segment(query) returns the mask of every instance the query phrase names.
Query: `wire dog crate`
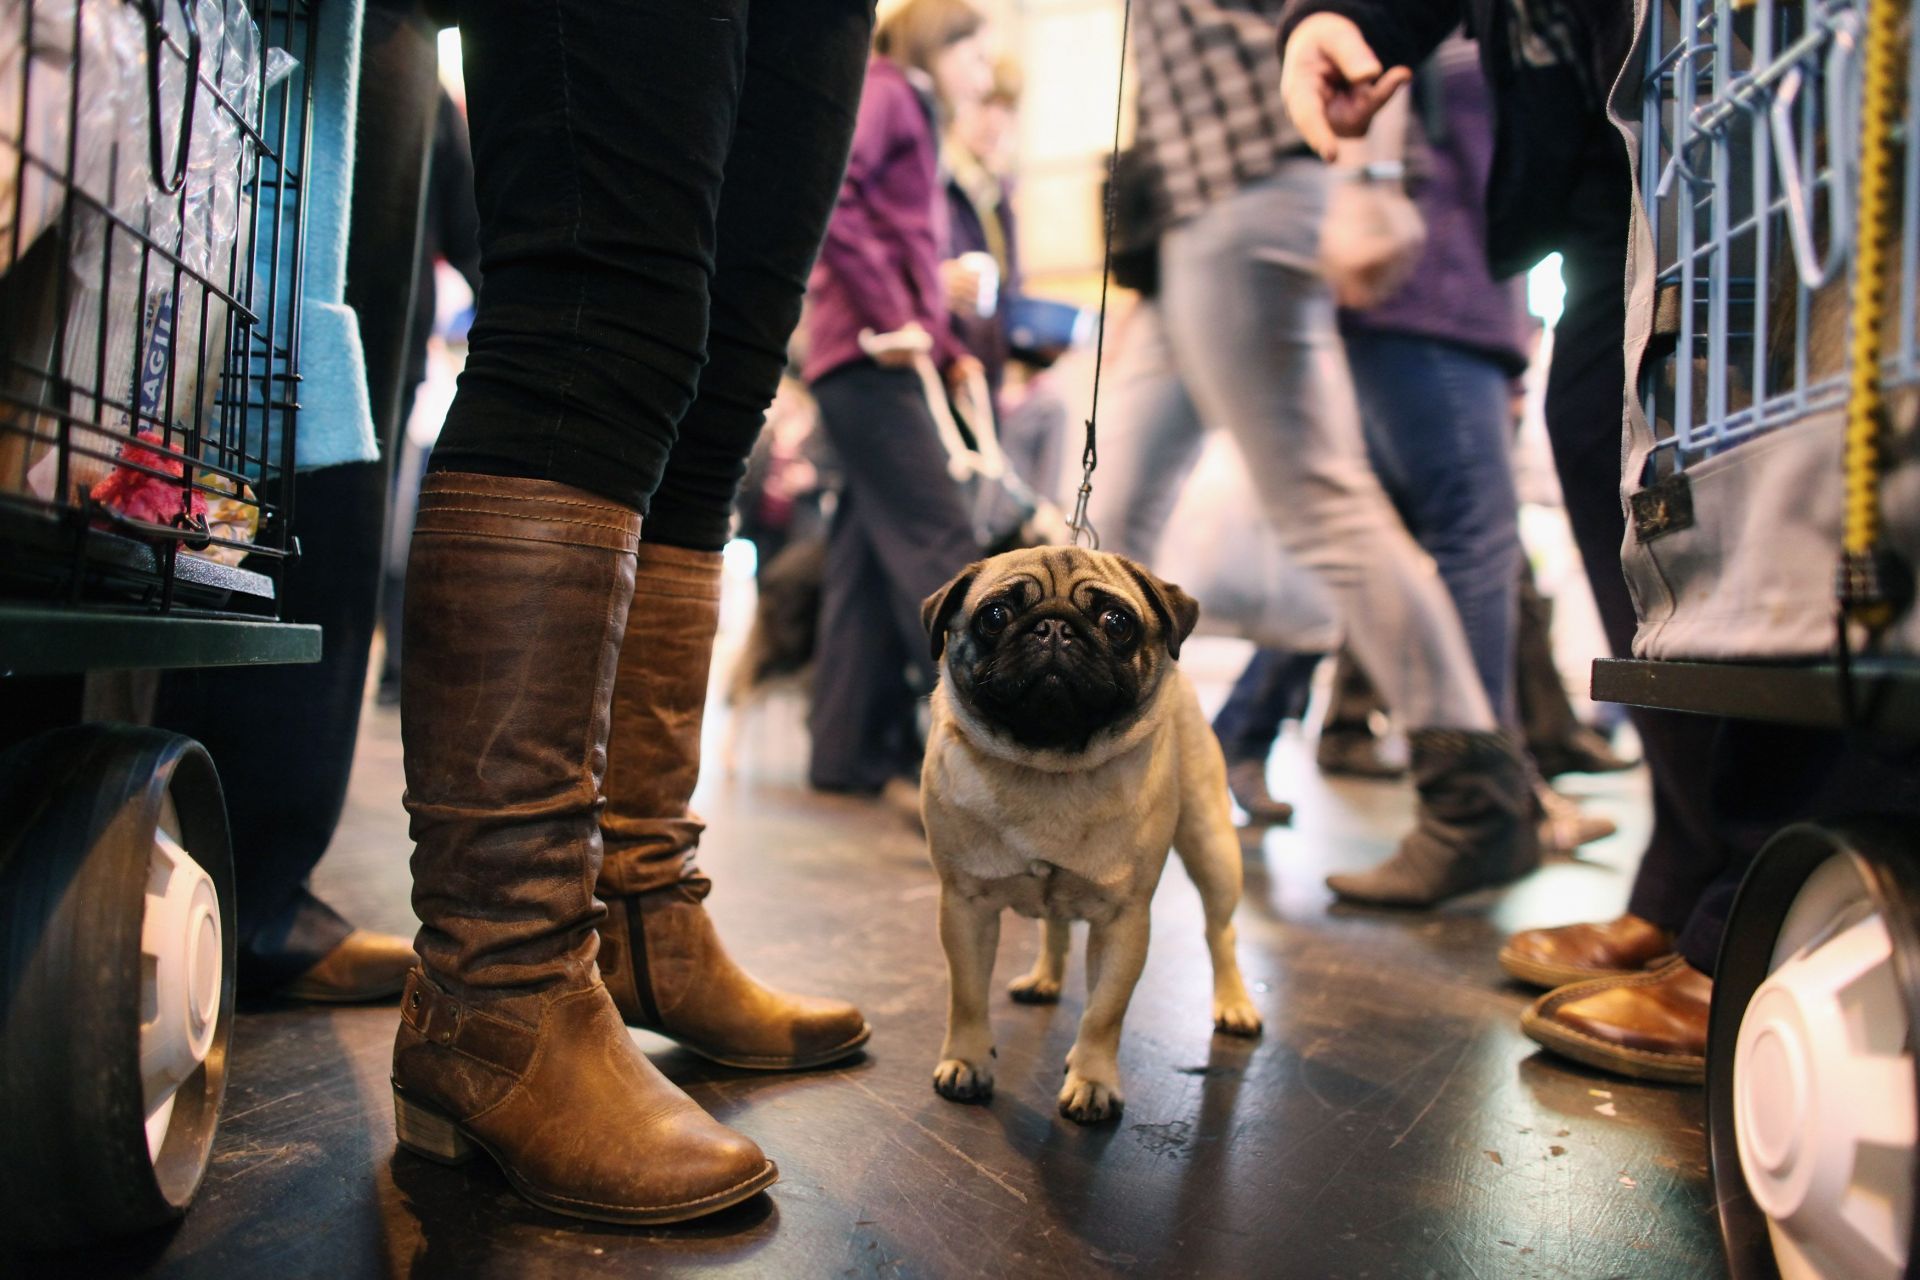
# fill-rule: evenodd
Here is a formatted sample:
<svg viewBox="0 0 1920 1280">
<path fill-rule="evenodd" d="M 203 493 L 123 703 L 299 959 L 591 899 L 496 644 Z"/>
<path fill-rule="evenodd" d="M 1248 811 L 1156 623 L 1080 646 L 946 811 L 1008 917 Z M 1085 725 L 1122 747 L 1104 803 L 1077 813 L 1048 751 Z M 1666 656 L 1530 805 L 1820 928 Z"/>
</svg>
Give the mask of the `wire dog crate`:
<svg viewBox="0 0 1920 1280">
<path fill-rule="evenodd" d="M 0 596 L 70 665 L 75 641 L 104 659 L 100 636 L 137 636 L 144 666 L 177 665 L 163 650 L 186 642 L 195 660 L 263 660 L 232 646 L 310 650 L 314 637 L 291 629 L 139 625 L 139 621 L 252 623 L 277 619 L 292 539 L 295 426 L 298 407 L 305 170 L 315 29 L 306 0 L 0 0 L 0 182 L 0 315 Z"/>
<path fill-rule="evenodd" d="M 1673 357 L 1644 378 L 1642 405 L 1660 433 L 1647 481 L 1682 472 L 1730 448 L 1842 404 L 1846 398 L 1846 285 L 1854 255 L 1865 11 L 1855 0 L 1755 0 L 1745 6 L 1686 0 L 1673 12 L 1654 4 L 1647 39 L 1654 52 L 1643 99 L 1640 169 L 1642 198 L 1657 235 L 1656 331 Z M 1916 343 L 1916 268 L 1920 255 L 1920 150 L 1908 146 L 1896 180 L 1905 197 L 1897 229 L 1899 274 L 1887 309 L 1895 322 L 1881 380 L 1890 389 L 1920 385 L 1920 343 Z M 1908 33 L 1908 82 L 1920 71 L 1920 38 Z M 1920 121 L 1920 99 L 1908 100 L 1902 126 L 1910 139 Z"/>
<path fill-rule="evenodd" d="M 1920 74 L 1920 40 L 1905 0 L 1896 0 L 1874 93 L 1867 93 L 1868 3 L 1859 0 L 1654 0 L 1647 17 L 1637 159 L 1641 199 L 1652 241 L 1632 265 L 1639 308 L 1651 312 L 1630 434 L 1627 480 L 1633 523 L 1625 567 L 1641 611 L 1640 656 L 1672 659 L 1811 659 L 1834 654 L 1835 567 L 1862 514 L 1886 512 L 1872 565 L 1896 613 L 1880 651 L 1920 656 L 1920 627 L 1907 605 L 1920 534 L 1920 340 L 1916 332 L 1920 257 L 1920 98 L 1905 90 Z M 1869 357 L 1855 359 L 1863 278 L 1882 324 Z M 1882 126 L 1873 184 L 1863 184 L 1862 140 L 1869 122 Z M 1881 402 L 1875 431 L 1859 433 L 1862 378 Z M 1856 630 L 1844 637 L 1858 646 L 1874 639 Z"/>
</svg>

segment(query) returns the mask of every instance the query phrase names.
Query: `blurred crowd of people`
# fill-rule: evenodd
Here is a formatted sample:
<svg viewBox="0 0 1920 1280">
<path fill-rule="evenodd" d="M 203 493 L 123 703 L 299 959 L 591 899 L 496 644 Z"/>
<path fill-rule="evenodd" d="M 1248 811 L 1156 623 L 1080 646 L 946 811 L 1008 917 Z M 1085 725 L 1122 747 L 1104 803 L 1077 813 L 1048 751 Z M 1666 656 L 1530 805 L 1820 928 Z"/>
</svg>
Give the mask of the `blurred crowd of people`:
<svg viewBox="0 0 1920 1280">
<path fill-rule="evenodd" d="M 1259 643 L 1216 720 L 1236 799 L 1250 824 L 1288 821 L 1292 807 L 1267 787 L 1268 761 L 1283 724 L 1305 717 L 1330 635 L 1344 638 L 1321 718 L 1318 761 L 1327 774 L 1391 779 L 1410 774 L 1420 800 L 1415 827 L 1384 864 L 1328 879 L 1341 900 L 1416 909 L 1508 882 L 1616 828 L 1552 789 L 1554 775 L 1627 769 L 1607 737 L 1572 714 L 1520 540 L 1512 458 L 1522 376 L 1541 343 L 1515 272 L 1556 246 L 1548 234 L 1499 257 L 1494 93 L 1460 15 L 1398 47 L 1420 53 L 1373 83 L 1385 109 L 1357 136 L 1327 148 L 1295 124 L 1283 89 L 1279 12 L 1264 17 L 1204 0 L 1139 5 L 1130 50 L 1138 87 L 1134 143 L 1113 172 L 1114 279 L 1127 290 L 1112 320 L 1103 375 L 1111 386 L 1089 516 L 1105 547 L 1159 568 L 1163 537 L 1206 441 L 1223 432 L 1236 445 L 1267 546 L 1255 591 L 1296 601 L 1296 627 L 1215 625 Z M 1061 349 L 1022 344 L 1013 321 L 1025 299 L 1012 190 L 1021 72 L 995 50 L 985 15 L 967 0 L 905 0 L 881 19 L 843 187 L 812 279 L 795 361 L 741 499 L 741 526 L 762 553 L 766 613 L 785 620 L 785 641 L 758 637 L 746 660 L 766 670 L 811 668 L 811 784 L 822 789 L 887 797 L 911 811 L 921 745 L 920 706 L 934 678 L 918 605 L 971 558 L 1045 535 L 1044 511 L 1061 497 L 1069 415 L 1045 368 Z M 1671 959 L 1687 903 L 1569 938 L 1560 930 L 1515 942 L 1552 956 L 1508 965 L 1525 980 L 1615 979 Z M 981 517 L 978 473 L 955 461 L 985 427 L 1032 503 L 998 526 Z M 1625 179 L 1602 166 L 1615 184 L 1578 215 L 1624 232 Z M 1704 1001 L 1658 1049 L 1696 1059 L 1704 1050 Z M 1645 1021 L 1630 1010 L 1619 1027 L 1582 1023 L 1582 1035 L 1644 1049 Z M 1597 575 L 1618 575 L 1606 528 L 1575 529 Z M 1407 759 L 1379 747 L 1388 720 L 1406 734 Z M 1616 489 L 1617 473 L 1583 477 L 1581 495 Z M 1391 32 L 1404 26 L 1388 4 L 1373 15 Z M 1581 137 L 1604 118 L 1589 97 Z"/>
</svg>

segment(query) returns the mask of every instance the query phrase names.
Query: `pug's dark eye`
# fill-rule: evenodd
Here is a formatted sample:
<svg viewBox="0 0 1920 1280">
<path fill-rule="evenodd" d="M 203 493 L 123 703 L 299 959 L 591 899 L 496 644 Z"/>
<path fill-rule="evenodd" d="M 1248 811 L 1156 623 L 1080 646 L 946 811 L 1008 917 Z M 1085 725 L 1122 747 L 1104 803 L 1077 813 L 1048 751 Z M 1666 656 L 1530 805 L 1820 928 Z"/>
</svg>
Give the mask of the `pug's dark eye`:
<svg viewBox="0 0 1920 1280">
<path fill-rule="evenodd" d="M 1004 604 L 996 602 L 988 605 L 981 610 L 976 619 L 976 625 L 982 633 L 989 636 L 996 635 L 1005 629 L 1013 620 L 1013 612 Z"/>
<path fill-rule="evenodd" d="M 1103 632 L 1112 641 L 1117 644 L 1124 644 L 1133 637 L 1137 625 L 1135 619 L 1126 611 L 1116 608 L 1109 608 L 1101 614 L 1099 621 Z"/>
</svg>

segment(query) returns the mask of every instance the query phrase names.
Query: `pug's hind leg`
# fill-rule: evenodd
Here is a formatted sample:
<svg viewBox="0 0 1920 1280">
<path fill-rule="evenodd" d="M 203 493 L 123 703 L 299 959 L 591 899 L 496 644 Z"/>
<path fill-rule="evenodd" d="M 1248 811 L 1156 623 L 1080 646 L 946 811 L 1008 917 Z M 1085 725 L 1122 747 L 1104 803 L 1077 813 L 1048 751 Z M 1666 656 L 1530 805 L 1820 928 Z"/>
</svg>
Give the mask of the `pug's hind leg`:
<svg viewBox="0 0 1920 1280">
<path fill-rule="evenodd" d="M 1206 938 L 1213 970 L 1212 1016 L 1218 1033 L 1255 1038 L 1262 1033 L 1262 1020 L 1251 999 L 1238 964 L 1233 916 L 1241 895 L 1243 871 L 1239 846 L 1224 801 L 1217 812 L 1187 808 L 1175 833 L 1175 849 L 1201 897 L 1205 918 Z"/>
<path fill-rule="evenodd" d="M 1075 1042 L 1068 1054 L 1066 1079 L 1058 1098 L 1061 1115 L 1085 1125 L 1118 1117 L 1124 1104 L 1116 1056 L 1124 1018 L 1146 958 L 1150 929 L 1150 903 L 1142 902 L 1132 905 L 1111 921 L 1090 925 L 1087 959 L 1090 993 Z"/>
<path fill-rule="evenodd" d="M 939 929 L 949 968 L 950 994 L 947 1034 L 933 1080 L 936 1090 L 951 1101 L 984 1102 L 992 1097 L 994 1043 L 988 1019 L 988 999 L 1000 928 L 1000 909 L 965 897 L 951 884 L 942 884 L 939 913 Z"/>
<path fill-rule="evenodd" d="M 1039 951 L 1032 969 L 1009 985 L 1009 992 L 1013 1000 L 1020 1003 L 1037 1004 L 1057 1003 L 1061 995 L 1070 940 L 1070 923 L 1064 920 L 1046 919 L 1040 923 L 1040 940 Z"/>
</svg>

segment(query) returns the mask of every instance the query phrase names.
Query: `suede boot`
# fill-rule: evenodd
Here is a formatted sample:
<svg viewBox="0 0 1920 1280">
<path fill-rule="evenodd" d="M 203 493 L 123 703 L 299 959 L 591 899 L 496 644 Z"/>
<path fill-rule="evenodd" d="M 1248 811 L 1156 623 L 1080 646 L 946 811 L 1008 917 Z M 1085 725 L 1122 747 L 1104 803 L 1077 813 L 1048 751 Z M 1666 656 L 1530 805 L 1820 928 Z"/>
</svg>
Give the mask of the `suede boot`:
<svg viewBox="0 0 1920 1280">
<path fill-rule="evenodd" d="M 1428 729 L 1411 734 L 1412 766 L 1420 801 L 1415 826 L 1391 859 L 1365 872 L 1329 876 L 1326 884 L 1344 899 L 1384 906 L 1423 907 L 1477 889 L 1509 882 L 1539 866 L 1540 856 L 1529 772 L 1509 736 L 1501 733 Z"/>
<path fill-rule="evenodd" d="M 693 1217 L 742 1201 L 774 1181 L 778 1172 L 755 1144 L 722 1126 L 656 1071 L 633 1043 L 594 967 L 601 906 L 591 893 L 601 859 L 598 824 L 610 695 L 633 579 L 639 518 L 622 507 L 558 483 L 436 472 L 425 481 L 410 556 L 404 625 L 403 736 L 421 966 L 407 981 L 392 1070 L 400 1145 L 430 1159 L 457 1164 L 484 1150 L 528 1200 L 559 1213 L 619 1223 L 661 1223 Z"/>
<path fill-rule="evenodd" d="M 600 925 L 600 970 L 626 1022 L 667 1035 L 701 1056 L 732 1067 L 774 1070 L 812 1068 L 849 1057 L 871 1034 L 859 1010 L 846 1002 L 788 995 L 757 982 L 728 956 L 702 903 L 711 886 L 694 862 L 702 824 L 688 807 L 699 774 L 701 730 L 719 610 L 721 554 L 641 542 L 635 592 L 619 657 L 601 830 L 605 852 L 597 888 L 609 911 Z"/>
</svg>

